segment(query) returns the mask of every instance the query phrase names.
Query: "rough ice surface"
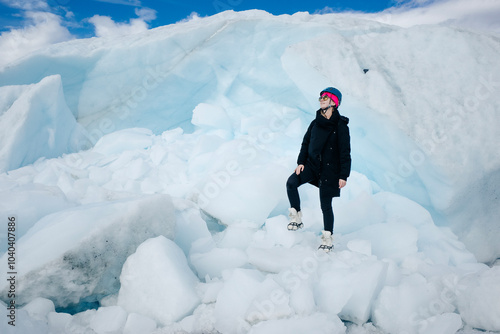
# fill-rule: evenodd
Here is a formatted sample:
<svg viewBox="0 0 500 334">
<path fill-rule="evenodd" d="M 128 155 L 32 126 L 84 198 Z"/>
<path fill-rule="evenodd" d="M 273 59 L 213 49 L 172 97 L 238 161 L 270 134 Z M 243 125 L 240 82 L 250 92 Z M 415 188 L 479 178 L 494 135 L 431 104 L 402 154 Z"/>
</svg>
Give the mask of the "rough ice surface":
<svg viewBox="0 0 500 334">
<path fill-rule="evenodd" d="M 168 195 L 151 195 L 133 199 L 84 205 L 50 214 L 38 221 L 17 243 L 19 259 L 23 259 L 17 266 L 19 282 L 16 288 L 17 302 L 23 304 L 37 297 L 50 298 L 59 308 L 79 303 L 81 299 L 91 299 L 98 300 L 104 296 L 118 292 L 119 284 L 118 278 L 127 256 L 133 253 L 138 245 L 148 238 L 159 235 L 173 237 L 176 224 L 173 205 Z M 1 280 L 0 288 L 5 297 L 10 287 L 8 280 Z M 8 253 L 5 253 L 1 259 L 2 263 L 7 263 Z"/>
<path fill-rule="evenodd" d="M 498 191 L 500 163 L 497 146 L 500 139 L 498 38 L 443 26 L 397 27 L 337 14 L 277 16 L 258 11 L 229 12 L 114 39 L 96 38 L 56 44 L 0 69 L 0 215 L 17 218 L 17 328 L 0 321 L 0 333 L 243 333 L 452 334 L 500 333 L 500 268 L 495 260 L 500 256 Z M 350 118 L 353 170 L 341 197 L 334 200 L 335 222 L 333 253 L 318 253 L 322 220 L 317 189 L 307 184 L 300 188 L 305 229 L 294 233 L 287 231 L 286 179 L 293 171 L 302 137 L 316 110 L 318 91 L 333 84 L 344 93 L 340 112 Z M 1 273 L 6 274 L 8 256 L 7 229 L 0 230 Z M 1 280 L 0 308 L 7 310 L 9 281 Z"/>
<path fill-rule="evenodd" d="M 81 126 L 77 123 L 65 101 L 61 79 L 60 75 L 55 75 L 44 78 L 39 82 L 23 86 L 12 86 L 0 87 L 0 98 L 3 102 L 0 106 L 0 126 L 3 130 L 0 135 L 0 172 L 11 170 L 34 162 L 41 157 L 52 158 L 78 149 L 78 142 L 85 139 Z"/>
<path fill-rule="evenodd" d="M 147 240 L 138 247 L 136 252 L 129 257 L 125 263 L 120 278 L 121 285 L 117 303 L 130 313 L 134 312 L 152 318 L 164 326 L 180 320 L 191 313 L 200 302 L 195 289 L 198 280 L 189 267 L 186 259 L 181 249 L 173 242 L 163 236 Z"/>
</svg>

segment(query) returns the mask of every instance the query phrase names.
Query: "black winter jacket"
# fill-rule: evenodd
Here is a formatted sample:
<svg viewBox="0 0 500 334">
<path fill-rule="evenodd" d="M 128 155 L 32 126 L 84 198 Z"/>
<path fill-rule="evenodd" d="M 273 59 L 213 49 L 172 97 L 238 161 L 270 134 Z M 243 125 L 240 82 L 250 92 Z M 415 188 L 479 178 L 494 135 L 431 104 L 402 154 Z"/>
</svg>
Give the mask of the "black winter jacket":
<svg viewBox="0 0 500 334">
<path fill-rule="evenodd" d="M 321 109 L 316 112 L 316 117 L 311 123 L 304 137 L 298 158 L 297 163 L 311 168 L 316 176 L 316 180 L 311 181 L 310 183 L 321 188 L 332 196 L 336 197 L 340 196 L 339 179 L 347 180 L 351 169 L 350 141 L 350 137 L 348 125 L 349 119 L 339 114 L 338 110 L 335 109 L 330 119 L 325 118 L 321 113 Z"/>
</svg>

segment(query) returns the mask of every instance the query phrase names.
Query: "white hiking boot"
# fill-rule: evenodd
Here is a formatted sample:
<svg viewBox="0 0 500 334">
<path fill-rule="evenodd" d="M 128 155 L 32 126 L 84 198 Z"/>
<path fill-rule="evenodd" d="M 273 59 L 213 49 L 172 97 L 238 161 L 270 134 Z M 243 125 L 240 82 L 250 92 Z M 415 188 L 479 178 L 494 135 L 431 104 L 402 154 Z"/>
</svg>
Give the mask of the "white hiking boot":
<svg viewBox="0 0 500 334">
<path fill-rule="evenodd" d="M 322 244 L 320 245 L 318 249 L 324 250 L 325 252 L 329 252 L 333 249 L 333 245 L 332 234 L 330 231 L 322 231 L 322 237 L 321 235 L 322 240 Z"/>
<path fill-rule="evenodd" d="M 303 228 L 303 224 L 301 220 L 302 215 L 301 211 L 297 212 L 295 208 L 290 208 L 289 210 L 289 214 L 290 222 L 288 225 L 288 230 L 293 231 Z"/>
</svg>

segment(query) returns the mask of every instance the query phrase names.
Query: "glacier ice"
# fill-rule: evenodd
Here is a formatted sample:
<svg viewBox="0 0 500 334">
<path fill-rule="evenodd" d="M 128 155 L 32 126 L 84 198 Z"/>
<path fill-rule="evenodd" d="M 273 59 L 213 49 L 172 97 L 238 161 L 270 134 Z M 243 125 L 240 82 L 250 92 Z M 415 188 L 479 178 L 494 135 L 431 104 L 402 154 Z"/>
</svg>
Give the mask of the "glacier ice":
<svg viewBox="0 0 500 334">
<path fill-rule="evenodd" d="M 19 279 L 19 318 L 25 332 L 64 333 L 120 331 L 179 332 L 270 333 L 284 328 L 291 332 L 380 333 L 437 333 L 498 331 L 498 265 L 491 264 L 500 255 L 497 194 L 500 159 L 496 152 L 498 138 L 498 38 L 443 26 L 422 26 L 404 29 L 344 15 L 270 15 L 261 11 L 229 12 L 155 29 L 129 37 L 81 39 L 54 45 L 0 69 L 0 113 L 1 135 L 0 214 L 18 217 Z M 354 170 L 340 198 L 334 200 L 335 217 L 334 252 L 328 255 L 316 254 L 322 224 L 317 189 L 305 184 L 301 189 L 305 229 L 295 234 L 286 230 L 287 199 L 283 183 L 292 171 L 303 134 L 313 115 L 319 90 L 336 84 L 345 95 L 341 112 L 350 118 Z M 98 310 L 62 307 L 95 300 Z M 0 231 L 1 263 L 6 262 L 6 231 Z M 0 282 L 4 309 L 6 282 Z M 146 272 L 155 275 L 144 285 Z M 5 321 L 0 323 L 1 331 L 8 333 Z"/>
<path fill-rule="evenodd" d="M 200 301 L 195 289 L 198 280 L 189 267 L 186 259 L 180 248 L 173 242 L 163 236 L 158 237 L 147 240 L 138 247 L 135 253 L 129 256 L 124 264 L 120 277 L 120 287 L 117 304 L 129 312 L 148 316 L 164 326 L 180 320 L 192 312 Z"/>
<path fill-rule="evenodd" d="M 0 136 L 0 173 L 30 164 L 42 157 L 51 158 L 80 149 L 79 143 L 84 137 L 84 130 L 76 121 L 65 101 L 61 79 L 58 74 L 44 78 L 39 82 L 19 87 L 15 86 L 0 87 L 0 97 L 3 101 L 0 111 L 0 126 L 3 130 Z"/>
<path fill-rule="evenodd" d="M 137 246 L 150 237 L 161 235 L 173 238 L 176 223 L 173 205 L 168 195 L 150 195 L 143 197 L 119 201 L 84 205 L 50 214 L 38 221 L 17 243 L 19 262 L 17 266 L 19 282 L 16 288 L 17 302 L 22 305 L 38 297 L 50 298 L 58 307 L 66 307 L 84 300 L 98 300 L 105 296 L 118 292 L 119 286 L 119 276 L 123 265 L 128 256 L 134 252 Z M 3 279 L 0 283 L 0 289 L 6 297 L 10 285 Z M 2 256 L 1 261 L 7 262 L 8 252 Z"/>
</svg>

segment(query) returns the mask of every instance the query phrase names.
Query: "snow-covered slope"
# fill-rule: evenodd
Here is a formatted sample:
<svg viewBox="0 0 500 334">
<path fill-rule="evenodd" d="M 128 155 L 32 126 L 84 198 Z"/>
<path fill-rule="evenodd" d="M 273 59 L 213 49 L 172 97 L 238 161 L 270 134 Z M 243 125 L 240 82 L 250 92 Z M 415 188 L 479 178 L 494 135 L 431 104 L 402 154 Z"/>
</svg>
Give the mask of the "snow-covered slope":
<svg viewBox="0 0 500 334">
<path fill-rule="evenodd" d="M 296 15 L 275 17 L 259 10 L 239 13 L 228 12 L 116 39 L 75 40 L 40 51 L 0 70 L 0 125 L 10 134 L 0 136 L 2 146 L 0 184 L 1 216 L 17 215 L 19 247 L 24 270 L 20 270 L 19 301 L 35 301 L 20 312 L 33 327 L 39 314 L 46 326 L 69 334 L 87 328 L 99 332 L 161 327 L 158 332 L 184 330 L 188 332 L 271 333 L 282 327 L 302 334 L 303 328 L 334 333 L 347 331 L 395 333 L 454 333 L 465 325 L 500 332 L 498 269 L 477 262 L 492 262 L 500 256 L 497 189 L 500 184 L 500 156 L 496 155 L 500 120 L 499 39 L 441 26 L 424 26 L 405 29 L 341 15 Z M 315 253 L 322 225 L 317 190 L 309 185 L 301 188 L 306 229 L 295 234 L 286 231 L 287 202 L 284 183 L 293 169 L 302 137 L 316 110 L 319 90 L 334 85 L 344 93 L 341 113 L 349 117 L 352 142 L 353 172 L 341 197 L 335 200 L 335 252 L 327 256 Z M 54 312 L 36 297 L 49 298 L 58 308 L 77 302 L 99 302 L 101 308 L 70 316 Z M 183 294 L 191 296 L 180 312 L 155 312 L 163 300 L 179 300 Z M 76 261 L 78 270 L 90 276 L 83 281 L 71 279 Z M 38 119 L 27 134 L 28 121 L 15 119 L 16 114 Z M 56 244 L 48 248 L 50 233 L 57 233 Z M 2 252 L 6 251 L 6 231 L 1 231 Z M 153 277 L 144 276 L 147 267 L 155 268 Z M 33 142 L 32 133 L 41 134 Z"/>
</svg>

